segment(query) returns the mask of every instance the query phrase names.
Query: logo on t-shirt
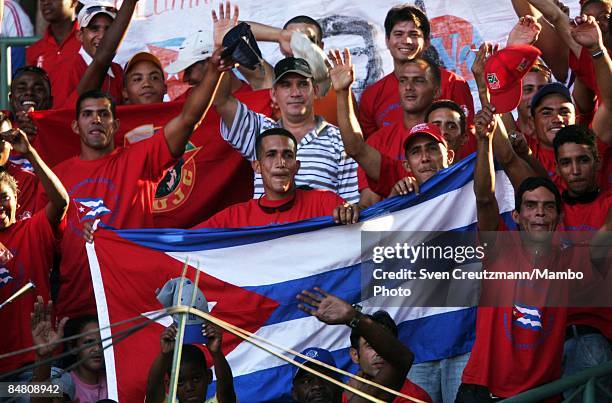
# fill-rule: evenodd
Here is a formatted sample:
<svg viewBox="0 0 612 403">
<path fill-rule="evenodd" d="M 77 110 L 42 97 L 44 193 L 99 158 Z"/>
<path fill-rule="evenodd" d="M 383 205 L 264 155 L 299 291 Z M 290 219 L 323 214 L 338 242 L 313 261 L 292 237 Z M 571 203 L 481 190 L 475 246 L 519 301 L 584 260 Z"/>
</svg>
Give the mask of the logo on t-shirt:
<svg viewBox="0 0 612 403">
<path fill-rule="evenodd" d="M 513 320 L 513 325 L 521 327 L 527 329 L 538 331 L 542 330 L 542 316 L 541 312 L 538 308 L 530 307 L 526 307 L 515 304 L 512 311 Z"/>
<path fill-rule="evenodd" d="M 104 200 L 101 198 L 86 198 L 78 199 L 78 198 L 73 200 L 79 204 L 78 209 L 78 214 L 80 223 L 81 222 L 98 218 L 111 213 L 110 209 L 104 205 Z"/>
<path fill-rule="evenodd" d="M 166 174 L 158 185 L 153 204 L 153 209 L 154 213 L 158 213 L 173 210 L 181 206 L 189 197 L 193 189 L 195 182 L 197 169 L 194 159 L 196 155 L 202 148 L 194 146 L 191 142 L 189 142 L 182 157 Z"/>
<path fill-rule="evenodd" d="M 13 278 L 10 274 L 10 273 L 6 267 L 0 267 L 0 288 L 4 286 L 8 283 L 13 280 Z"/>
</svg>

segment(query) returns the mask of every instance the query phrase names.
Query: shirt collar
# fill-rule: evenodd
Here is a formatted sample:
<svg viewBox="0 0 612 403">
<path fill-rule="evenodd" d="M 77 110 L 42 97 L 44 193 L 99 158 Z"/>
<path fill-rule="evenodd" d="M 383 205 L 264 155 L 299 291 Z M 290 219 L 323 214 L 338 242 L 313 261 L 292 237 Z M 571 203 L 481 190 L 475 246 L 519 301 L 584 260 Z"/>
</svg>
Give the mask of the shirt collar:
<svg viewBox="0 0 612 403">
<path fill-rule="evenodd" d="M 83 47 L 81 47 L 79 51 L 79 53 L 87 65 L 88 67 L 92 62 L 93 60 L 91 56 L 85 51 Z M 115 76 L 110 66 L 107 72 L 107 73 L 111 78 L 115 78 Z"/>
</svg>

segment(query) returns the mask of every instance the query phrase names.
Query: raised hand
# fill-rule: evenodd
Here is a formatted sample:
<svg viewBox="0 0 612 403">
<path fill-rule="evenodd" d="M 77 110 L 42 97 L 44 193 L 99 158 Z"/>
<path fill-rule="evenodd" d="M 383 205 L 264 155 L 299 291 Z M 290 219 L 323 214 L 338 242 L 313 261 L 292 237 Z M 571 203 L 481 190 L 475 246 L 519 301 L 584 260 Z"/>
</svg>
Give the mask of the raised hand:
<svg viewBox="0 0 612 403">
<path fill-rule="evenodd" d="M 222 329 L 218 326 L 210 322 L 206 322 L 203 326 L 205 333 L 205 335 L 208 339 L 207 347 L 211 353 L 216 353 L 221 351 L 222 341 Z"/>
<path fill-rule="evenodd" d="M 16 123 L 18 128 L 24 131 L 28 136 L 29 141 L 32 142 L 35 137 L 37 133 L 37 126 L 33 122 L 28 112 L 34 111 L 34 107 L 29 107 L 28 110 L 23 110 L 15 112 Z"/>
<path fill-rule="evenodd" d="M 30 321 L 33 343 L 38 346 L 37 355 L 42 357 L 50 355 L 60 342 L 64 334 L 64 327 L 69 318 L 65 317 L 60 321 L 56 321 L 55 326 L 52 324 L 51 317 L 53 306 L 52 301 L 49 301 L 46 308 L 42 296 L 38 296 L 34 304 L 34 309 L 31 315 L 31 321 Z"/>
<path fill-rule="evenodd" d="M 328 57 L 330 61 L 331 67 L 329 71 L 333 87 L 335 91 L 345 91 L 349 89 L 355 80 L 355 74 L 354 67 L 351 63 L 351 57 L 349 49 L 345 48 L 341 54 L 339 50 L 333 50 L 329 52 Z"/>
<path fill-rule="evenodd" d="M 482 110 L 477 113 L 474 118 L 474 122 L 476 131 L 476 137 L 479 139 L 489 139 L 492 135 L 495 129 L 494 111 L 492 107 L 488 106 L 484 106 Z"/>
<path fill-rule="evenodd" d="M 176 336 L 177 332 L 177 329 L 175 325 L 171 325 L 164 330 L 161 335 L 160 341 L 161 349 L 161 354 L 169 354 L 173 352 L 175 345 Z"/>
<path fill-rule="evenodd" d="M 227 0 L 224 7 L 223 1 L 219 3 L 219 15 L 212 9 L 213 31 L 214 48 L 216 49 L 222 46 L 222 40 L 226 33 L 238 24 L 239 8 L 236 4 L 234 7 L 234 16 L 231 15 L 231 4 L 229 0 Z"/>
<path fill-rule="evenodd" d="M 593 16 L 582 15 L 574 19 L 574 25 L 572 27 L 571 34 L 574 40 L 580 45 L 590 51 L 593 51 L 599 49 L 605 49 L 601 32 L 596 20 Z"/>
<path fill-rule="evenodd" d="M 522 45 L 526 44 L 531 45 L 536 42 L 541 31 L 542 27 L 532 15 L 526 15 L 528 16 L 521 17 L 517 23 L 510 32 L 506 46 L 515 45 Z"/>
<path fill-rule="evenodd" d="M 297 307 L 310 315 L 311 314 L 324 323 L 332 325 L 337 324 L 348 324 L 354 316 L 356 312 L 354 308 L 345 301 L 315 286 L 314 291 L 304 290 L 295 297 L 303 303 Z"/>
<path fill-rule="evenodd" d="M 498 46 L 496 43 L 495 45 L 489 42 L 483 42 L 480 46 L 475 59 L 472 65 L 471 69 L 475 79 L 478 83 L 479 79 L 483 83 L 485 79 L 484 75 L 485 65 L 488 58 L 498 50 Z"/>
<path fill-rule="evenodd" d="M 32 147 L 25 132 L 19 129 L 15 128 L 5 132 L 0 133 L 2 140 L 9 142 L 12 146 L 15 151 L 22 154 L 28 154 L 32 149 Z"/>
<path fill-rule="evenodd" d="M 526 157 L 530 154 L 530 149 L 526 139 L 523 133 L 516 131 L 508 135 L 512 146 L 516 154 L 522 157 Z"/>
<path fill-rule="evenodd" d="M 220 47 L 215 50 L 209 60 L 207 67 L 210 66 L 209 68 L 218 70 L 222 72 L 230 70 L 234 65 L 232 58 L 223 58 L 222 52 L 225 48 Z"/>
</svg>

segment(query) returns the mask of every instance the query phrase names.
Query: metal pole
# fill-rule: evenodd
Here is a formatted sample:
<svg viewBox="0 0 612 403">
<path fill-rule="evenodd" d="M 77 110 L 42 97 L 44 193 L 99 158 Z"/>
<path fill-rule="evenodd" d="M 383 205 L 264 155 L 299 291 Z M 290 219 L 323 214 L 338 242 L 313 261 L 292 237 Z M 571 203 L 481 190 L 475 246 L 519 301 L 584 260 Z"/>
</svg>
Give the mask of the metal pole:
<svg viewBox="0 0 612 403">
<path fill-rule="evenodd" d="M 0 38 L 0 109 L 9 109 L 8 95 L 9 91 L 12 73 L 11 58 L 11 46 L 27 46 L 34 43 L 40 39 L 40 37 L 9 37 L 7 38 Z"/>
</svg>

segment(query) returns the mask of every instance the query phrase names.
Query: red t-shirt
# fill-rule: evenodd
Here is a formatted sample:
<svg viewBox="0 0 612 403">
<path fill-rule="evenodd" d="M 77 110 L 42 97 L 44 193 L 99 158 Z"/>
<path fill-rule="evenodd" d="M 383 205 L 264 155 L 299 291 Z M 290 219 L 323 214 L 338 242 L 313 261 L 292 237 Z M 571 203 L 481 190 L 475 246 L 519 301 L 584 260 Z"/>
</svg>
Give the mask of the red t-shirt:
<svg viewBox="0 0 612 403">
<path fill-rule="evenodd" d="M 74 109 L 78 98 L 77 87 L 88 66 L 85 60 L 78 51 L 72 58 L 63 62 L 65 72 L 59 81 L 55 85 L 53 105 L 53 109 Z M 123 104 L 123 98 L 122 94 L 123 84 L 123 71 L 120 65 L 116 63 L 112 63 L 110 68 L 113 74 L 112 78 L 107 72 L 100 90 L 109 93 L 114 99 L 117 104 Z"/>
<path fill-rule="evenodd" d="M 56 235 L 47 218 L 43 209 L 28 219 L 18 221 L 7 229 L 0 231 L 0 242 L 10 250 L 14 257 L 4 266 L 0 264 L 0 300 L 4 301 L 23 286 L 30 280 L 35 284 L 36 288 L 27 292 L 0 310 L 0 322 L 5 325 L 0 335 L 0 355 L 33 346 L 30 325 L 30 316 L 37 295 L 41 295 L 46 302 L 50 299 L 49 282 L 50 271 L 53 261 L 53 253 L 56 240 Z M 0 360 L 0 373 L 4 373 L 20 367 L 29 362 L 33 362 L 35 358 L 34 350 L 8 359 Z M 5 283 L 7 273 L 12 278 Z"/>
<path fill-rule="evenodd" d="M 91 221 L 98 218 L 106 225 L 119 229 L 153 227 L 152 206 L 157 182 L 163 177 L 165 170 L 174 164 L 175 160 L 171 155 L 162 129 L 152 137 L 126 147 L 117 148 L 109 154 L 96 160 L 82 160 L 78 157 L 74 157 L 61 163 L 55 167 L 54 171 L 66 188 L 71 198 L 67 215 L 67 228 L 60 245 L 62 256 L 60 266 L 60 289 L 56 309 L 58 316 L 74 317 L 88 313 L 96 313 L 96 309 L 82 229 L 85 221 Z"/>
<path fill-rule="evenodd" d="M 596 94 L 600 100 L 600 91 L 597 85 L 596 80 L 595 71 L 590 53 L 586 48 L 582 47 L 578 59 L 571 50 L 569 53 L 569 58 L 568 62 L 569 66 L 576 75 L 577 78 L 588 88 Z M 612 56 L 612 52 L 608 49 L 608 54 Z"/>
<path fill-rule="evenodd" d="M 405 128 L 403 122 L 381 127 L 366 140 L 367 144 L 376 149 L 382 154 L 394 160 L 402 161 L 406 159 L 403 145 L 406 138 L 409 133 L 409 130 Z M 358 169 L 359 191 L 369 187 L 367 176 L 364 171 L 359 165 Z"/>
<path fill-rule="evenodd" d="M 18 155 L 11 155 L 10 160 L 6 163 L 7 172 L 17 180 L 19 193 L 18 198 L 19 203 L 16 213 L 17 220 L 19 220 L 31 217 L 37 211 L 37 195 L 39 179 L 33 172 L 33 168 L 26 158 Z M 42 207 L 41 204 L 38 208 Z"/>
<path fill-rule="evenodd" d="M 50 79 L 52 95 L 56 100 L 58 96 L 57 89 L 61 87 L 61 82 L 66 78 L 66 61 L 70 60 L 78 54 L 81 45 L 76 36 L 78 25 L 75 21 L 70 32 L 60 45 L 58 44 L 52 34 L 49 26 L 46 30 L 45 33 L 41 39 L 26 49 L 26 64 L 43 68 L 47 73 Z"/>
<path fill-rule="evenodd" d="M 281 224 L 295 222 L 312 218 L 332 215 L 334 209 L 345 201 L 334 192 L 323 190 L 305 190 L 297 189 L 292 203 L 292 196 L 276 201 L 267 200 L 264 195 L 261 199 L 252 199 L 246 202 L 233 205 L 218 213 L 209 219 L 193 228 L 236 228 L 248 226 L 262 226 L 272 224 Z"/>
<path fill-rule="evenodd" d="M 567 308 L 557 307 L 540 307 L 521 305 L 520 300 L 515 297 L 513 306 L 504 306 L 498 307 L 484 306 L 477 308 L 476 339 L 468 362 L 462 377 L 462 383 L 486 386 L 495 396 L 510 397 L 524 391 L 557 379 L 561 373 L 561 361 L 567 321 Z M 590 261 L 587 248 L 560 248 L 550 255 L 542 257 L 535 262 L 533 257 L 523 250 L 518 232 L 516 237 L 506 238 L 510 244 L 498 247 L 499 254 L 483 265 L 490 271 L 531 271 L 535 267 L 560 267 L 563 260 L 563 267 L 584 267 L 584 262 Z M 502 283 L 497 281 L 494 287 L 482 289 L 484 294 L 494 295 L 499 292 L 511 296 L 528 295 L 539 298 L 549 293 L 559 291 L 555 281 L 541 282 L 534 282 L 526 280 L 507 280 Z M 506 230 L 505 225 L 501 224 L 499 230 Z"/>
<path fill-rule="evenodd" d="M 587 203 L 563 203 L 564 218 L 563 218 L 562 229 L 566 231 L 596 231 L 604 225 L 607 214 L 612 204 L 612 190 L 608 189 L 607 191 L 602 191 L 595 200 Z M 607 338 L 612 339 L 612 308 L 604 308 L 580 307 L 578 308 L 570 308 L 568 314 L 568 324 L 582 325 L 586 325 L 600 330 Z"/>
<path fill-rule="evenodd" d="M 408 396 L 427 402 L 433 403 L 433 401 L 426 391 L 419 386 L 406 379 L 399 392 Z M 407 403 L 411 401 L 401 397 L 396 397 L 393 401 L 393 403 Z M 344 392 L 342 395 L 342 402 L 346 403 L 348 400 Z"/>
<path fill-rule="evenodd" d="M 403 122 L 403 112 L 399 97 L 399 81 L 392 71 L 391 73 L 365 89 L 361 97 L 359 108 L 359 120 L 364 136 L 368 137 L 382 127 L 390 124 Z M 449 99 L 460 105 L 466 114 L 468 127 L 473 125 L 474 109 L 472 94 L 466 81 L 458 75 L 441 67 L 441 93 L 439 99 Z"/>
</svg>

